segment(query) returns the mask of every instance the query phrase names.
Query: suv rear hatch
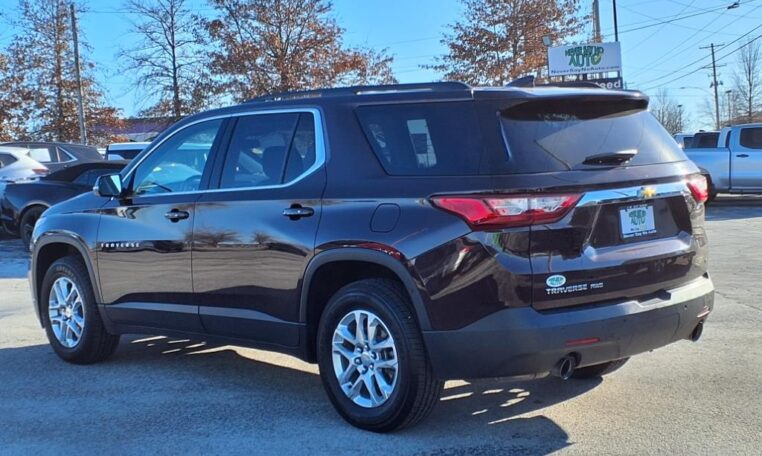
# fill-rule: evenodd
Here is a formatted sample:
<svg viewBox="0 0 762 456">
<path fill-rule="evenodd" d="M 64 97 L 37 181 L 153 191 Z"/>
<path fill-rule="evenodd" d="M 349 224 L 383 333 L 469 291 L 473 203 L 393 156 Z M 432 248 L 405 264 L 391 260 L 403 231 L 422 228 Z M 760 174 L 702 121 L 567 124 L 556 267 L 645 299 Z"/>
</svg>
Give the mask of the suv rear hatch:
<svg viewBox="0 0 762 456">
<path fill-rule="evenodd" d="M 508 153 L 515 169 L 531 173 L 542 173 L 544 182 L 551 176 L 563 184 L 538 188 L 542 193 L 568 195 L 579 199 L 560 219 L 551 223 L 532 223 L 529 250 L 533 274 L 532 305 L 539 310 L 600 303 L 626 298 L 646 301 L 665 294 L 669 289 L 705 274 L 705 260 L 702 199 L 706 197 L 700 176 L 686 176 L 685 156 L 671 137 L 646 110 L 647 102 L 642 96 L 620 92 L 604 92 L 588 96 L 564 97 L 528 100 L 500 110 L 500 122 Z"/>
</svg>

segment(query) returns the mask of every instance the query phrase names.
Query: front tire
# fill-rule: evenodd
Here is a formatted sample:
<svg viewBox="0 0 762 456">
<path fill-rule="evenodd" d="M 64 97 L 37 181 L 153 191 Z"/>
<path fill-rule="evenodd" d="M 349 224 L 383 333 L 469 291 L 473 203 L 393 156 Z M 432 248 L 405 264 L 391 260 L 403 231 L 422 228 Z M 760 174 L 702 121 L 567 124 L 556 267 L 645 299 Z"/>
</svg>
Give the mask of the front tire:
<svg viewBox="0 0 762 456">
<path fill-rule="evenodd" d="M 423 340 L 406 293 L 398 283 L 384 279 L 369 279 L 352 283 L 342 288 L 332 297 L 322 315 L 317 336 L 317 355 L 322 382 L 331 402 L 342 417 L 354 426 L 376 432 L 387 432 L 414 425 L 429 415 L 439 398 L 444 382 L 436 379 L 424 348 Z"/>
<path fill-rule="evenodd" d="M 46 208 L 40 206 L 36 206 L 27 210 L 23 215 L 20 221 L 19 228 L 19 236 L 24 244 L 24 248 L 28 250 L 32 234 L 37 221 L 46 209 Z"/>
<path fill-rule="evenodd" d="M 56 261 L 50 266 L 43 280 L 40 296 L 41 312 L 46 333 L 50 344 L 58 356 L 68 362 L 78 364 L 90 364 L 104 360 L 113 353 L 119 343 L 119 336 L 110 334 L 105 329 L 95 299 L 88 271 L 80 258 L 75 256 L 67 256 Z"/>
</svg>

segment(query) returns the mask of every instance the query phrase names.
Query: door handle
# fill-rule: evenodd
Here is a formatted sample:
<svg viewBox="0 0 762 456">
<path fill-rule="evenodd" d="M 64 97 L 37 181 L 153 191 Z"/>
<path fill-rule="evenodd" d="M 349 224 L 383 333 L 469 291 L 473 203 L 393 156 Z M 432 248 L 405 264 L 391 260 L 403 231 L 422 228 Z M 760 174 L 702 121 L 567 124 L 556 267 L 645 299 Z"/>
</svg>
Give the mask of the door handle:
<svg viewBox="0 0 762 456">
<path fill-rule="evenodd" d="M 741 158 L 747 158 L 750 156 L 747 154 L 737 154 L 736 157 Z"/>
<path fill-rule="evenodd" d="M 182 211 L 175 209 L 172 210 L 164 214 L 165 218 L 166 218 L 173 222 L 177 222 L 181 220 L 187 219 L 189 217 L 189 213 L 186 211 Z"/>
<path fill-rule="evenodd" d="M 291 207 L 284 209 L 282 214 L 292 220 L 297 220 L 303 217 L 308 217 L 314 215 L 314 209 L 310 207 L 303 207 L 299 205 L 292 205 Z"/>
</svg>

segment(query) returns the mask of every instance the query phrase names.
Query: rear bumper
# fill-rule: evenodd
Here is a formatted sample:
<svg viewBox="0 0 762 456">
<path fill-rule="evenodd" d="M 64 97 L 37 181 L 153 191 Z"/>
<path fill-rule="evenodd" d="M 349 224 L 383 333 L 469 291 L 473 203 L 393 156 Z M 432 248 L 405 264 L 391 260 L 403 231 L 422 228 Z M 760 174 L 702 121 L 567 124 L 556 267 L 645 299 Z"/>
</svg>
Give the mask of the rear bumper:
<svg viewBox="0 0 762 456">
<path fill-rule="evenodd" d="M 443 379 L 482 378 L 542 375 L 548 373 L 561 357 L 570 354 L 576 355 L 581 367 L 623 358 L 658 348 L 679 340 L 688 339 L 696 326 L 706 319 L 714 304 L 714 290 L 712 281 L 707 275 L 677 288 L 665 291 L 657 297 L 644 301 L 630 300 L 592 307 L 542 313 L 528 307 L 501 310 L 459 330 L 423 332 L 424 338 L 436 375 Z"/>
</svg>

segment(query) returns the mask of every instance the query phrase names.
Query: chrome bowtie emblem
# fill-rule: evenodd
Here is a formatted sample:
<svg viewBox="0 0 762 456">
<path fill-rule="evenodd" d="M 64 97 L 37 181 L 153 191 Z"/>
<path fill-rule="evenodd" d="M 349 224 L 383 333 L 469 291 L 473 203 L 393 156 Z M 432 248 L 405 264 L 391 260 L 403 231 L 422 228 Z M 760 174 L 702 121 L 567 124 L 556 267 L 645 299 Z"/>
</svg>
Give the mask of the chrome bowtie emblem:
<svg viewBox="0 0 762 456">
<path fill-rule="evenodd" d="M 654 197 L 656 194 L 656 190 L 652 187 L 643 187 L 639 190 L 638 195 L 641 199 L 642 198 L 646 199 Z"/>
</svg>

